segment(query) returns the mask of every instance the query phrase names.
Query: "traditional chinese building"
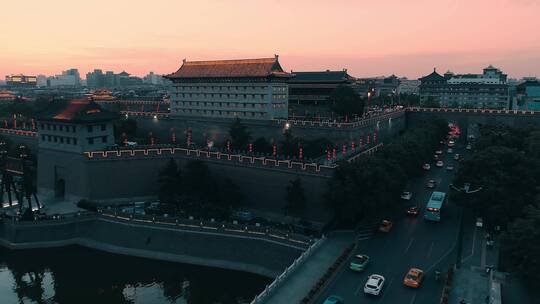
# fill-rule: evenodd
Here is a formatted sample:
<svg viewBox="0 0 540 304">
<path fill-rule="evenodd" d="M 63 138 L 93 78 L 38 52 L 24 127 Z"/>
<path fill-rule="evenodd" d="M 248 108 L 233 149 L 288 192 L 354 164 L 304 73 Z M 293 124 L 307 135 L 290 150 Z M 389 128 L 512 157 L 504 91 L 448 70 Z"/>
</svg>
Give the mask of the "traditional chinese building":
<svg viewBox="0 0 540 304">
<path fill-rule="evenodd" d="M 119 115 L 105 110 L 94 102 L 87 100 L 74 100 L 69 102 L 59 102 L 54 104 L 45 112 L 38 115 L 38 132 L 39 136 L 38 143 L 39 150 L 38 157 L 38 187 L 41 194 L 63 198 L 65 193 L 75 194 L 82 197 L 89 196 L 82 189 L 86 188 L 80 177 L 84 173 L 82 168 L 84 163 L 83 152 L 87 151 L 102 150 L 114 144 L 113 122 Z"/>
<path fill-rule="evenodd" d="M 436 102 L 445 107 L 463 107 L 486 108 L 508 108 L 509 104 L 509 93 L 507 81 L 507 75 L 502 73 L 500 70 L 490 65 L 490 66 L 484 69 L 482 74 L 456 74 L 449 72 L 441 75 L 434 70 L 432 73 L 419 79 L 421 81 L 420 88 L 420 102 L 426 102 L 430 101 Z"/>
<path fill-rule="evenodd" d="M 346 68 L 341 71 L 332 71 L 328 70 L 324 71 L 302 72 L 291 72 L 294 77 L 288 82 L 289 86 L 289 102 L 291 103 L 316 105 L 321 103 L 325 104 L 329 95 L 339 86 L 353 86 L 355 82 L 355 78 L 348 74 Z"/>
<path fill-rule="evenodd" d="M 0 90 L 0 101 L 15 101 L 16 99 L 16 97 L 13 92 L 12 92 L 8 90 Z"/>
<path fill-rule="evenodd" d="M 200 61 L 190 61 L 184 60 L 182 66 L 175 73 L 165 76 L 173 82 L 170 111 L 171 117 L 180 117 L 225 118 L 229 119 L 236 118 L 252 120 L 269 120 L 277 118 L 288 118 L 288 90 L 287 81 L 292 75 L 282 70 L 277 55 L 271 58 L 232 60 Z"/>
</svg>

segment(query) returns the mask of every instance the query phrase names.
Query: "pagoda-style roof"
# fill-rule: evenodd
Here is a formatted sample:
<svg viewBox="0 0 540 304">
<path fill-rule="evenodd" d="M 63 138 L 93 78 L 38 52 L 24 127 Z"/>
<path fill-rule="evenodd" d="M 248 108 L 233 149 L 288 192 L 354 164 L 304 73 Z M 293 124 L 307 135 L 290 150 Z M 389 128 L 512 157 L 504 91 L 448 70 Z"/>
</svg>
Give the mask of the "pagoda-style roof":
<svg viewBox="0 0 540 304">
<path fill-rule="evenodd" d="M 446 78 L 438 73 L 437 73 L 435 69 L 432 73 L 426 76 L 419 78 L 419 80 L 423 82 L 426 81 L 446 81 Z"/>
<path fill-rule="evenodd" d="M 322 83 L 329 82 L 333 83 L 340 82 L 345 82 L 353 80 L 354 78 L 348 74 L 346 70 L 338 71 L 333 71 L 328 70 L 324 71 L 320 71 L 298 72 L 293 72 L 293 78 L 289 80 L 289 83 L 308 83 L 313 82 Z"/>
<path fill-rule="evenodd" d="M 291 75 L 283 70 L 278 61 L 278 56 L 271 58 L 250 59 L 230 60 L 200 61 L 188 61 L 184 60 L 182 65 L 177 72 L 164 77 L 171 79 L 210 78 L 238 78 L 261 77 L 291 77 Z"/>
<path fill-rule="evenodd" d="M 43 121 L 43 120 L 50 121 L 56 121 L 74 123 L 78 122 L 83 123 L 102 122 L 116 119 L 120 116 L 116 113 L 105 110 L 96 103 L 90 100 L 86 100 L 73 100 L 65 102 L 53 102 L 49 105 L 48 109 L 38 115 L 37 119 Z"/>
</svg>

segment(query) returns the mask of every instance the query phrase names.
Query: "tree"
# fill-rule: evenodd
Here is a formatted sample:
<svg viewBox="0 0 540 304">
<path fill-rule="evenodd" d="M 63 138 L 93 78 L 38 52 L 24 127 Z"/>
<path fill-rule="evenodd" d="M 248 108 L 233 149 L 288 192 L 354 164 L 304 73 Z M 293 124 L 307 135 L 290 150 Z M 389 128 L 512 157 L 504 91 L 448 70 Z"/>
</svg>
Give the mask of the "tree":
<svg viewBox="0 0 540 304">
<path fill-rule="evenodd" d="M 343 116 L 347 115 L 351 116 L 355 114 L 362 115 L 364 111 L 364 101 L 359 94 L 354 91 L 351 87 L 347 86 L 340 86 L 331 92 L 328 98 L 328 100 L 331 106 L 331 110 L 337 114 Z"/>
<path fill-rule="evenodd" d="M 287 187 L 287 194 L 286 198 L 287 202 L 286 211 L 289 215 L 298 216 L 302 214 L 306 206 L 306 200 L 303 186 L 300 179 L 296 177 L 296 179 L 290 181 Z"/>
<path fill-rule="evenodd" d="M 230 126 L 229 130 L 229 134 L 231 138 L 231 144 L 233 149 L 238 150 L 245 150 L 251 138 L 250 134 L 247 127 L 241 123 L 240 119 L 237 117 Z"/>
<path fill-rule="evenodd" d="M 299 139 L 293 136 L 291 129 L 286 129 L 284 133 L 283 134 L 284 138 L 281 142 L 281 154 L 291 156 L 297 156 L 299 144 Z"/>
<path fill-rule="evenodd" d="M 176 206 L 178 203 L 178 195 L 180 191 L 180 178 L 181 174 L 175 160 L 171 158 L 167 163 L 165 167 L 160 171 L 158 180 L 159 186 L 159 191 L 158 196 L 161 202 L 167 204 L 171 204 Z"/>
<path fill-rule="evenodd" d="M 219 196 L 222 203 L 222 208 L 225 210 L 230 211 L 231 209 L 235 209 L 243 206 L 245 201 L 245 196 L 240 190 L 237 184 L 235 184 L 230 178 L 225 178 L 219 186 L 220 192 Z"/>
<path fill-rule="evenodd" d="M 218 187 L 216 181 L 210 172 L 207 166 L 203 161 L 197 160 L 191 160 L 185 165 L 182 177 L 183 185 L 183 190 L 191 203 L 196 203 L 195 209 L 200 209 L 202 203 L 204 204 L 215 201 L 217 194 L 217 189 Z"/>
<path fill-rule="evenodd" d="M 118 142 L 122 142 L 122 135 L 125 134 L 128 138 L 132 138 L 136 136 L 137 132 L 137 121 L 132 119 L 121 119 L 117 121 L 116 121 L 114 125 L 114 129 L 115 137 Z"/>
<path fill-rule="evenodd" d="M 503 234 L 501 250 L 503 260 L 507 262 L 510 269 L 517 271 L 525 277 L 530 282 L 536 286 L 540 286 L 540 209 L 537 207 L 530 206 L 526 209 L 524 217 L 518 219 L 510 224 L 507 231 Z"/>
<path fill-rule="evenodd" d="M 254 151 L 259 153 L 268 154 L 272 153 L 273 148 L 271 144 L 263 137 L 259 137 L 254 141 L 253 146 Z"/>
</svg>

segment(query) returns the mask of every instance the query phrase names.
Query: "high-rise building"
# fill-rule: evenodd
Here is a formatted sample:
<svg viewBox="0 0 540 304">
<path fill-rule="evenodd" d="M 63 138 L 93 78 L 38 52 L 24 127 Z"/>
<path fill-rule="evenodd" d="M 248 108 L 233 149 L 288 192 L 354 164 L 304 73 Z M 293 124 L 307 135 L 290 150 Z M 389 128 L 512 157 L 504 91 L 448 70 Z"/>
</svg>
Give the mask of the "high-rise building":
<svg viewBox="0 0 540 304">
<path fill-rule="evenodd" d="M 234 118 L 260 120 L 270 120 L 276 118 L 288 118 L 288 90 L 287 81 L 292 75 L 283 70 L 278 61 L 278 55 L 272 58 L 206 61 L 188 61 L 184 60 L 182 66 L 175 73 L 165 76 L 174 83 L 170 92 L 171 100 L 171 116 L 218 118 L 225 118 L 230 119 Z"/>
<path fill-rule="evenodd" d="M 9 87 L 36 87 L 37 85 L 37 78 L 36 76 L 32 76 L 20 74 L 18 75 L 9 75 L 5 77 L 6 85 Z"/>
<path fill-rule="evenodd" d="M 515 96 L 513 96 L 513 109 L 529 110 L 533 110 L 540 111 L 540 83 L 539 79 L 527 77 L 522 80 L 524 81 L 517 85 L 516 89 Z"/>
<path fill-rule="evenodd" d="M 61 75 L 56 75 L 52 77 L 48 78 L 47 83 L 48 81 L 48 86 L 53 87 L 58 87 L 69 88 L 78 87 L 82 84 L 81 83 L 80 75 L 77 69 L 68 69 L 70 70 L 63 71 Z"/>
<path fill-rule="evenodd" d="M 430 75 L 420 78 L 420 101 L 425 103 L 430 101 L 439 103 L 442 107 L 464 107 L 487 108 L 495 108 L 500 109 L 509 107 L 509 93 L 507 81 L 507 75 L 502 73 L 500 70 L 490 65 L 484 69 L 482 74 L 455 74 L 449 71 L 443 75 L 438 74 L 435 69 Z"/>
</svg>

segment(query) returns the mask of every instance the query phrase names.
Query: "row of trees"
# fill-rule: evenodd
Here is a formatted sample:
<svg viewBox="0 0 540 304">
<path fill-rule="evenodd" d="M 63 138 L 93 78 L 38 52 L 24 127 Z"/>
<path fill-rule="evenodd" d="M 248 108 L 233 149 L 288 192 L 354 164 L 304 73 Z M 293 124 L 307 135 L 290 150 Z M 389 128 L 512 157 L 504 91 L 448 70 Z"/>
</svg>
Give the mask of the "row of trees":
<svg viewBox="0 0 540 304">
<path fill-rule="evenodd" d="M 399 197 L 406 185 L 407 179 L 422 174 L 422 163 L 429 159 L 441 140 L 448 132 L 447 122 L 440 120 L 435 120 L 421 124 L 407 131 L 394 141 L 384 146 L 382 150 L 374 155 L 363 157 L 353 163 L 341 163 L 329 185 L 326 195 L 327 206 L 334 212 L 334 224 L 353 228 L 363 216 L 394 212 L 401 208 Z"/>
<path fill-rule="evenodd" d="M 485 218 L 488 229 L 498 226 L 504 231 L 502 241 L 502 263 L 510 270 L 517 270 L 533 282 L 540 282 L 540 215 L 540 128 L 515 129 L 507 126 L 485 126 L 480 129 L 481 135 L 475 146 L 476 151 L 472 158 L 464 162 L 455 179 L 456 184 L 470 183 L 474 187 L 482 187 L 482 190 L 474 194 L 460 197 L 458 201 L 462 202 L 477 215 Z"/>
</svg>

